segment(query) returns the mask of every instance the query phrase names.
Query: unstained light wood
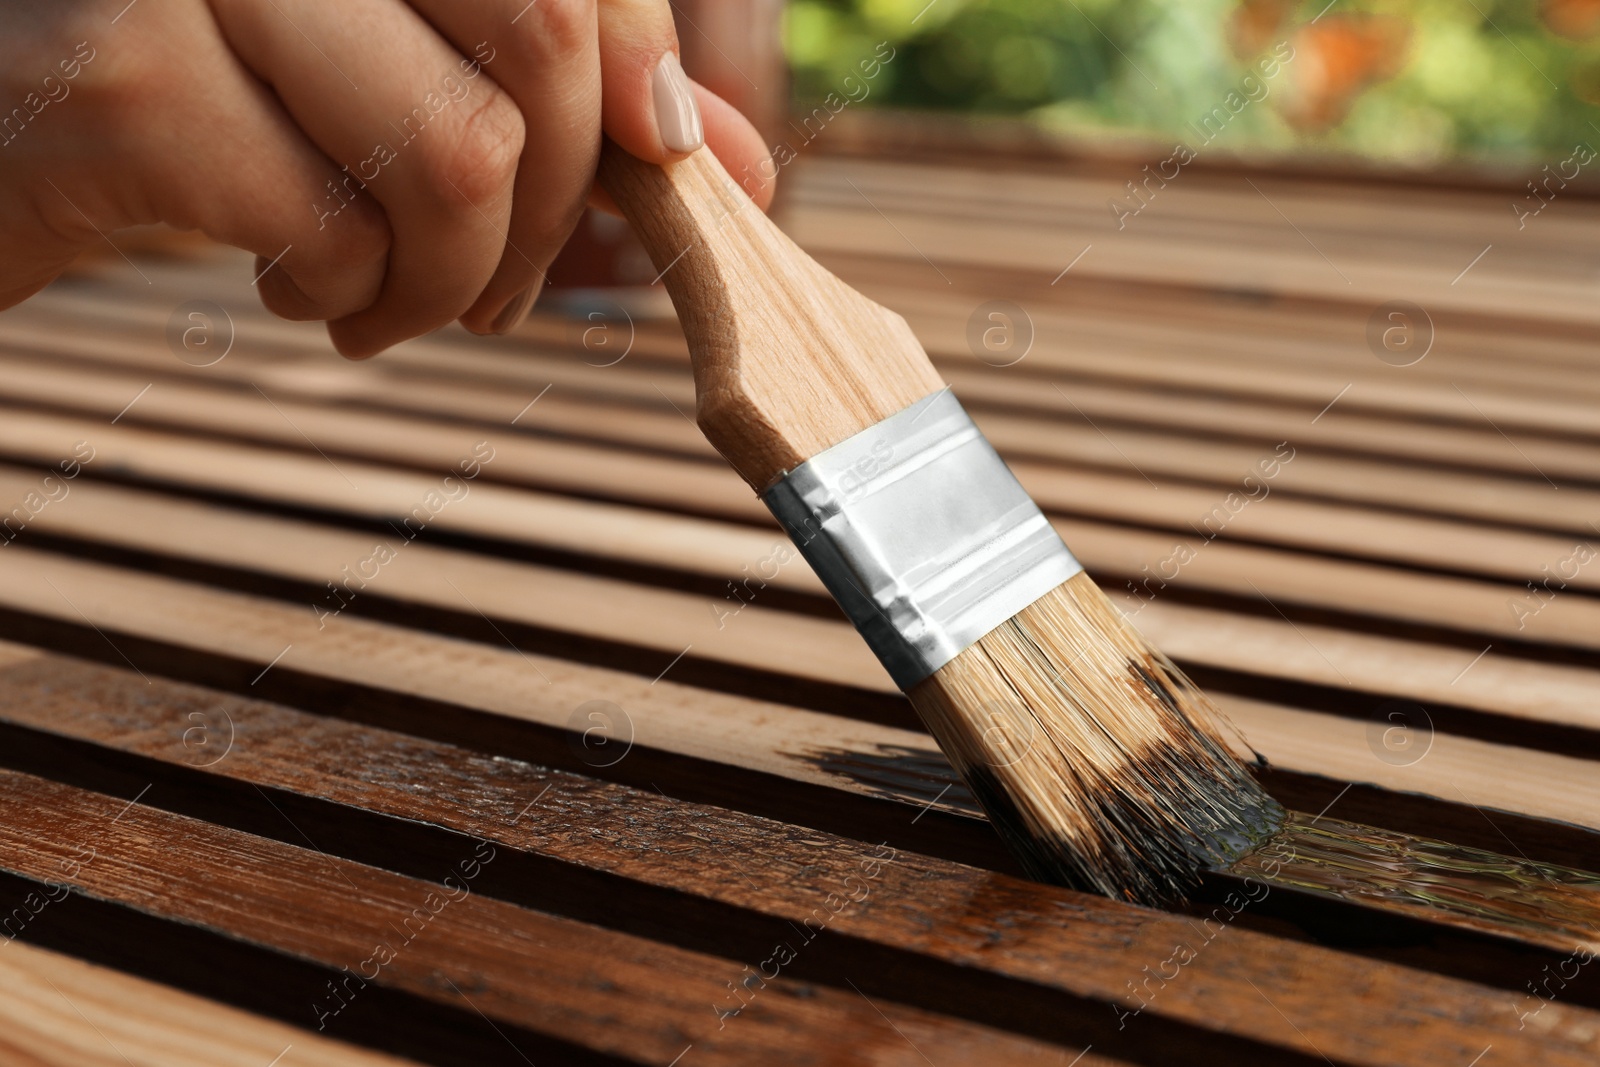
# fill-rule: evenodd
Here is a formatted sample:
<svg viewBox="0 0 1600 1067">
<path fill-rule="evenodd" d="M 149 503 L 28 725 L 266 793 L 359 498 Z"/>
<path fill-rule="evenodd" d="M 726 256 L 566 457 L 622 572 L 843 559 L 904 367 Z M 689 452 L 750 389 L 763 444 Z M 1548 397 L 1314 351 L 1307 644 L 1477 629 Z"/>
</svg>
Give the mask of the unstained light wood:
<svg viewBox="0 0 1600 1067">
<path fill-rule="evenodd" d="M 814 262 L 757 209 L 706 148 L 664 168 L 642 163 L 608 141 L 602 151 L 600 181 L 630 219 L 672 295 L 693 356 L 699 422 L 709 438 L 753 489 L 763 492 L 780 474 L 944 386 L 902 317 L 864 298 Z"/>
</svg>

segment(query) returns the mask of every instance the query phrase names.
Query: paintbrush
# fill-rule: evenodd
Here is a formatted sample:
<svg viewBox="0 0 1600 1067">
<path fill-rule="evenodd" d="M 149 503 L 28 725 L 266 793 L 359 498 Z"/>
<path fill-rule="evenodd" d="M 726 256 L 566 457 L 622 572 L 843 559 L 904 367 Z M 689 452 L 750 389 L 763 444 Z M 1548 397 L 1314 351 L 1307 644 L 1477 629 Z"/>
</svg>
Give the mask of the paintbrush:
<svg viewBox="0 0 1600 1067">
<path fill-rule="evenodd" d="M 693 362 L 698 424 L 713 445 L 767 504 L 902 690 L 1024 867 L 1036 878 L 1151 904 L 1181 895 L 1205 869 L 1223 865 L 1274 831 L 1283 816 L 1237 755 L 1245 749 L 1202 693 L 1132 628 L 1089 577 L 946 387 L 903 318 L 860 295 L 812 260 L 758 210 L 707 149 L 665 168 L 640 162 L 607 141 L 598 178 L 642 239 L 678 311 Z"/>
</svg>

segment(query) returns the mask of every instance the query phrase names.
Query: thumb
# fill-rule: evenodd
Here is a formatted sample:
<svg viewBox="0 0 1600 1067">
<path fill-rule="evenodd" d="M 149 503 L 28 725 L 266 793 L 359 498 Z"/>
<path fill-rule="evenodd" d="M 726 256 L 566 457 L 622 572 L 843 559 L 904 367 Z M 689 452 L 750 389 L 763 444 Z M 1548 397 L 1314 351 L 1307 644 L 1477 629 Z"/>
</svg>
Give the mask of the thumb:
<svg viewBox="0 0 1600 1067">
<path fill-rule="evenodd" d="M 676 161 L 704 144 L 704 126 L 696 94 L 679 61 L 677 36 L 668 0 L 598 0 L 599 42 L 602 83 L 602 125 L 607 135 L 632 155 L 655 164 Z"/>
</svg>

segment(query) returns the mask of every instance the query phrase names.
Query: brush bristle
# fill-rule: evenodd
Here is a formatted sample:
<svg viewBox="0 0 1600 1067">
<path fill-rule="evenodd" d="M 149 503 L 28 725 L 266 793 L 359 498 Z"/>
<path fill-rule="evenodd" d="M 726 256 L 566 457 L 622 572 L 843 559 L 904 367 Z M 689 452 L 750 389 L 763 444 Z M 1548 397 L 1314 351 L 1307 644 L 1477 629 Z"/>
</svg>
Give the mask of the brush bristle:
<svg viewBox="0 0 1600 1067">
<path fill-rule="evenodd" d="M 1086 574 L 1079 573 L 991 632 L 908 693 L 914 706 L 1003 836 L 1035 877 L 1142 903 L 1163 903 L 1190 891 L 1205 868 L 1221 866 L 1272 832 L 1282 820 L 1282 808 L 1265 793 L 1223 737 L 1223 716 L 1172 662 L 1145 641 Z"/>
</svg>

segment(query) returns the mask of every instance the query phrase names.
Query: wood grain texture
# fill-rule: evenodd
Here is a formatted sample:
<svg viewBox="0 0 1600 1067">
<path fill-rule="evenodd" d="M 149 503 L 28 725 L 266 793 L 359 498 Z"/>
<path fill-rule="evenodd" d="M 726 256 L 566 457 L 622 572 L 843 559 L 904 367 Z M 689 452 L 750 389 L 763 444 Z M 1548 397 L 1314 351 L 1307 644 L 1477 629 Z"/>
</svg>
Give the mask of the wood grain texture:
<svg viewBox="0 0 1600 1067">
<path fill-rule="evenodd" d="M 441 331 L 359 366 L 337 362 L 317 325 L 276 321 L 255 306 L 249 257 L 212 253 L 165 261 L 108 259 L 0 318 L 0 515 L 27 529 L 0 544 L 0 633 L 97 663 L 0 644 L 0 766 L 125 801 L 149 783 L 162 827 L 144 826 L 115 899 L 75 893 L 37 918 L 39 942 L 120 968 L 102 976 L 279 1022 L 284 976 L 320 967 L 246 922 L 259 893 L 319 890 L 349 930 L 366 921 L 332 863 L 431 885 L 476 833 L 500 849 L 472 899 L 645 942 L 646 971 L 674 983 L 685 958 L 756 963 L 882 840 L 899 850 L 865 904 L 845 910 L 782 976 L 832 998 L 795 1028 L 827 1027 L 842 994 L 840 1035 L 891 1034 L 861 992 L 941 1065 L 915 1025 L 978 1060 L 995 1031 L 1064 1065 L 1085 1045 L 1129 1063 L 1589 1062 L 1599 999 L 1587 974 L 1547 1001 L 1527 991 L 1546 971 L 1571 974 L 1566 948 L 1272 890 L 1164 986 L 1152 977 L 1227 890 L 1184 913 L 1141 912 L 1021 883 L 937 755 L 803 567 L 785 567 L 723 626 L 729 589 L 770 553 L 779 535 L 694 426 L 689 346 L 672 323 L 609 324 L 601 352 L 584 323 L 537 315 L 510 339 Z M 1415 189 L 1395 199 L 1330 182 L 1261 187 L 1357 284 L 1346 285 L 1241 177 L 1191 174 L 1121 233 L 1105 230 L 1104 187 L 1082 176 L 809 158 L 791 171 L 793 221 L 821 266 L 902 316 L 981 426 L 1140 625 L 1212 691 L 1275 765 L 1263 778 L 1299 809 L 1570 865 L 1591 866 L 1599 814 L 1595 575 L 1586 565 L 1531 616 L 1508 606 L 1594 532 L 1600 499 L 1594 309 L 1571 279 L 1592 272 L 1595 205 L 1518 233 L 1502 199 Z M 525 1061 L 465 1003 L 412 985 L 366 990 L 373 1026 L 344 1037 L 441 1066 Z M 310 605 L 437 487 L 463 444 L 487 439 L 498 457 L 323 630 Z M 520 1004 L 485 1012 L 535 1060 L 671 1062 L 628 1023 L 607 1047 L 594 1029 L 557 1031 Z M 1437 335 L 1427 358 L 1407 368 L 1378 363 L 1365 334 L 1379 294 L 1426 305 Z M 229 358 L 202 369 L 172 358 L 171 309 L 196 298 L 221 303 L 237 331 Z M 1031 317 L 1035 344 L 1020 364 L 988 367 L 968 345 L 974 308 L 1011 299 Z M 617 766 L 589 766 L 570 719 L 597 698 L 628 712 L 635 745 Z M 1432 743 L 1416 762 L 1384 760 L 1374 717 L 1399 700 L 1423 705 Z M 1280 441 L 1297 452 L 1214 540 L 1194 529 Z M 180 902 L 177 871 L 197 819 L 249 863 L 204 865 L 207 890 Z M 82 439 L 98 450 L 84 475 L 35 515 L 44 473 Z M 16 1026 L 57 1029 L 73 1058 L 84 1021 L 23 994 Z M 237 726 L 234 748 L 210 767 L 189 715 Z M 11 794 L 0 827 L 31 811 L 38 856 L 61 820 Z M 479 999 L 453 968 L 482 945 L 471 936 L 424 962 Z M 1198 552 L 1173 580 L 1139 586 L 1182 542 Z M 576 973 L 524 953 L 534 992 Z M 637 981 L 620 992 L 636 1015 L 673 1005 Z M 150 1041 L 182 1041 L 182 1019 L 151 1012 Z M 254 835 L 269 839 L 283 881 L 262 880 Z M 535 790 L 554 783 L 542 821 L 515 820 Z M 85 1012 L 131 1052 L 112 1005 Z M 804 1035 L 815 1061 L 837 1058 L 837 1045 Z M 0 874 L 18 901 L 34 882 Z"/>
<path fill-rule="evenodd" d="M 917 326 L 934 346 L 941 334 L 950 335 L 943 370 L 988 437 L 1009 457 L 1118 469 L 1130 478 L 1179 479 L 1215 485 L 1234 482 L 1281 439 L 1294 445 L 1297 458 L 1273 479 L 1273 492 L 1308 494 L 1342 504 L 1428 509 L 1450 520 L 1468 516 L 1495 524 L 1537 523 L 1581 533 L 1600 503 L 1593 490 L 1569 483 L 1556 495 L 1495 428 L 1514 415 L 1494 405 L 1511 383 L 1460 381 L 1482 414 L 1444 382 L 1422 391 L 1454 409 L 1453 439 L 1440 441 L 1438 428 L 1397 437 L 1394 423 L 1368 417 L 1346 425 L 1343 412 L 1389 397 L 1394 378 L 1351 390 L 1323 417 L 1311 422 L 1350 379 L 1348 364 L 1323 392 L 1305 394 L 1303 411 L 1284 410 L 1282 393 L 1242 401 L 1239 385 L 1258 382 L 1283 359 L 1242 367 L 1238 383 L 1208 381 L 1214 357 L 1201 366 L 1188 353 L 1167 361 L 1187 374 L 1181 381 L 1119 349 L 1094 362 L 1090 378 L 1075 370 L 1095 353 L 1074 347 L 1071 365 L 1058 375 L 1026 372 L 1032 358 L 1006 377 L 976 363 L 956 330 L 918 318 Z M 517 425 L 697 455 L 710 452 L 683 414 L 691 395 L 684 378 L 638 358 L 683 360 L 682 338 L 634 336 L 629 361 L 606 367 L 574 368 L 572 360 L 536 353 L 500 360 L 462 344 L 424 343 L 401 350 L 395 361 L 408 364 L 399 374 L 387 362 L 368 372 L 328 363 L 320 337 L 300 341 L 301 358 L 270 366 L 222 365 L 184 374 L 161 345 L 135 342 L 129 331 L 144 323 L 132 312 L 110 318 L 115 327 L 95 332 L 92 353 L 84 351 L 86 308 L 66 301 L 70 319 L 26 305 L 7 314 L 7 345 L 56 360 L 127 366 L 190 383 L 217 378 L 245 385 L 257 374 L 265 388 L 301 398 L 379 404 L 432 416 L 444 411 L 496 424 L 517 414 L 526 400 L 508 401 L 505 391 L 553 389 Z M 1488 457 L 1496 469 L 1396 464 L 1410 441 L 1428 448 L 1425 456 L 1459 464 L 1467 453 Z M 464 386 L 462 363 L 492 371 L 497 388 Z M 1438 418 L 1439 412 L 1404 410 L 1391 415 Z M 290 324 L 259 321 L 251 329 L 273 330 Z M 603 397 L 613 404 L 586 403 L 577 397 Z M 31 328 L 22 309 L 45 321 Z M 1114 441 L 1096 428 L 1114 423 Z"/>
<path fill-rule="evenodd" d="M 87 897 L 309 962 L 327 978 L 302 990 L 304 1024 L 338 1035 L 343 1013 L 363 1010 L 369 986 L 490 1018 L 544 1042 L 532 1052 L 561 1059 L 584 1047 L 637 1062 L 667 1063 L 690 1047 L 707 1063 L 813 1063 L 825 1056 L 843 1063 L 910 1065 L 923 1062 L 918 1043 L 952 1063 L 1047 1063 L 1061 1051 L 1028 1039 L 841 991 L 774 976 L 729 1024 L 714 1009 L 728 997 L 728 982 L 743 977 L 740 964 L 497 901 L 473 892 L 472 884 L 497 857 L 494 846 L 470 841 L 432 880 L 411 878 L 27 775 L 0 771 L 0 789 L 10 820 L 0 831 L 0 868 L 35 883 L 63 885 Z"/>
<path fill-rule="evenodd" d="M 269 824 L 281 817 L 285 794 L 311 796 L 416 826 L 432 824 L 459 834 L 430 849 L 416 831 L 389 846 L 395 856 L 468 847 L 475 838 L 584 871 L 672 890 L 795 925 L 811 924 L 859 947 L 859 954 L 832 964 L 870 991 L 944 1006 L 980 1022 L 1017 1017 L 985 993 L 986 981 L 1000 975 L 1024 984 L 1007 993 L 1030 1016 L 1027 1031 L 1045 1037 L 1068 1023 L 1101 1050 L 1144 1059 L 1188 1027 L 1194 1062 L 1284 1062 L 1274 1057 L 1330 1055 L 1348 1063 L 1427 1064 L 1493 1043 L 1507 1051 L 1548 1047 L 1502 1008 L 1506 992 L 1234 928 L 1202 947 L 1201 962 L 1180 981 L 1150 983 L 1145 966 L 1195 938 L 1194 921 L 912 854 L 830 835 L 546 769 L 162 681 L 152 690 L 128 671 L 78 668 L 56 657 L 14 658 L 0 707 L 3 720 L 275 792 L 277 810 L 262 810 Z M 579 898 L 617 889 L 604 879 L 583 881 L 569 868 L 520 868 L 503 879 L 478 882 L 476 894 L 509 895 L 533 907 L 576 910 L 603 924 L 680 939 L 661 897 L 585 904 Z M 1600 1047 L 1595 1013 L 1577 1009 L 1545 1021 L 1574 1051 Z M 1359 1033 L 1346 1026 L 1345 1005 L 1325 995 L 1329 985 L 1369 989 L 1375 1006 Z M 183 731 L 197 720 L 221 731 L 225 710 L 232 743 L 222 758 L 185 743 Z M 313 836 L 336 855 L 385 836 L 371 825 L 331 839 L 319 825 Z M 733 913 L 696 913 L 695 927 L 747 934 L 748 921 Z M 861 905 L 817 915 L 817 907 L 846 885 Z M 273 832 L 293 841 L 304 814 Z M 1229 1046 L 1226 1034 L 1246 1036 L 1261 1047 Z M 391 754 L 381 768 L 361 756 L 374 750 Z"/>
<path fill-rule="evenodd" d="M 291 447 L 302 441 L 297 426 L 333 453 L 448 469 L 476 441 L 490 441 L 496 459 L 481 475 L 486 481 L 602 495 L 652 507 L 692 510 L 760 525 L 770 521 L 765 509 L 724 471 L 681 460 L 711 453 L 708 447 L 692 450 L 678 440 L 693 429 L 679 416 L 602 408 L 551 396 L 526 418 L 529 427 L 578 429 L 609 444 L 648 445 L 678 456 L 644 456 L 586 444 L 529 439 L 481 418 L 483 437 L 468 441 L 462 430 L 415 418 L 406 420 L 325 407 L 324 386 L 283 377 L 275 401 L 260 394 L 169 383 L 142 402 L 137 421 Z M 1046 513 L 1095 517 L 1210 536 L 1227 524 L 1230 538 L 1330 551 L 1425 567 L 1446 558 L 1454 569 L 1517 581 L 1573 547 L 1571 538 L 1461 522 L 1461 517 L 1415 516 L 1347 502 L 1296 498 L 1292 492 L 1300 450 L 1291 445 L 1262 446 L 1238 467 L 1247 474 L 1258 463 L 1272 459 L 1276 472 L 1267 492 L 1280 492 L 1279 503 L 1234 515 L 1218 510 L 1225 493 L 1212 486 L 1152 483 L 1142 474 L 1085 470 L 1031 457 L 1058 451 L 1073 433 L 1056 423 L 1028 425 L 1030 420 L 1002 417 L 982 420 L 1013 455 L 1009 465 Z M 0 357 L 0 397 L 46 402 L 62 396 L 79 377 L 58 367 Z M 140 376 L 101 371 L 90 386 L 73 388 L 73 408 L 115 415 L 127 396 L 142 388 Z M 1600 577 L 1580 571 L 1571 582 L 1579 588 L 1600 589 Z M 409 404 L 414 412 L 439 389 L 418 387 Z M 1489 497 L 1498 517 L 1519 501 Z M 1407 483 L 1398 489 L 1415 503 L 1418 486 Z M 1102 444 L 1106 441 L 1087 425 L 1082 431 Z M 1474 481 L 1475 495 L 1488 496 L 1481 481 Z M 1436 497 L 1449 490 L 1433 479 Z M 478 415 L 499 414 L 478 405 Z"/>
<path fill-rule="evenodd" d="M 785 779 L 873 795 L 897 796 L 913 808 L 930 803 L 925 779 L 909 787 L 867 779 L 816 759 L 817 752 L 937 754 L 921 730 L 880 725 L 591 666 L 533 652 L 432 635 L 346 613 L 323 621 L 306 605 L 289 604 L 11 546 L 0 554 L 0 603 L 23 613 L 97 631 L 94 641 L 146 638 L 224 658 L 247 681 L 282 655 L 274 669 L 482 713 L 530 726 L 540 734 L 568 729 L 574 709 L 599 694 L 628 709 L 638 746 Z M 1279 766 L 1429 793 L 1447 800 L 1559 819 L 1600 829 L 1600 785 L 1587 773 L 1593 761 L 1461 739 L 1456 745 L 1441 742 L 1429 759 L 1399 766 L 1377 758 L 1368 739 L 1368 723 L 1222 694 L 1218 703 L 1265 755 Z M 931 806 L 970 811 L 934 797 Z"/>
<path fill-rule="evenodd" d="M 1294 444 L 1297 458 L 1273 480 L 1273 492 L 1306 495 L 1351 507 L 1378 505 L 1496 524 L 1538 525 L 1583 534 L 1600 498 L 1582 484 L 1565 484 L 1558 495 L 1494 428 L 1515 415 L 1495 406 L 1510 383 L 1452 378 L 1424 392 L 1456 413 L 1448 437 L 1437 428 L 1414 432 L 1361 409 L 1389 396 L 1393 378 L 1347 392 L 1327 414 L 1311 422 L 1350 379 L 1350 367 L 1324 391 L 1295 398 L 1300 410 L 1284 410 L 1284 395 L 1239 397 L 1240 385 L 1259 382 L 1281 359 L 1242 367 L 1238 383 L 1208 381 L 1213 357 L 1202 367 L 1187 353 L 1167 361 L 1187 373 L 1180 381 L 1118 349 L 1086 377 L 1073 370 L 1095 353 L 1074 347 L 1072 365 L 1059 375 L 1030 373 L 1022 363 L 1009 378 L 978 366 L 957 330 L 919 317 L 918 328 L 941 357 L 941 368 L 991 441 L 1011 459 L 1040 459 L 1113 470 L 1143 482 L 1145 477 L 1232 486 L 1280 440 Z M 248 387 L 253 375 L 275 396 L 378 405 L 432 416 L 445 412 L 497 424 L 509 419 L 548 385 L 553 391 L 517 421 L 519 426 L 700 456 L 710 452 L 685 415 L 693 396 L 688 381 L 640 358 L 686 360 L 681 338 L 635 335 L 628 362 L 588 369 L 553 354 L 529 353 L 503 359 L 460 343 L 416 342 L 369 372 L 328 363 L 323 338 L 300 338 L 301 358 L 263 366 L 220 364 L 201 375 L 173 363 L 163 345 L 133 343 L 128 331 L 142 319 L 131 312 L 109 318 L 115 327 L 95 333 L 91 360 L 80 336 L 89 322 L 108 318 L 106 307 L 90 318 L 81 302 L 41 303 L 70 309 L 70 318 L 40 314 L 46 322 L 30 328 L 21 312 L 40 313 L 29 304 L 8 313 L 7 347 L 80 363 L 133 366 L 145 373 L 195 382 L 216 377 Z M 494 387 L 463 385 L 464 366 L 489 377 Z M 292 324 L 250 320 L 250 327 L 271 335 Z M 1547 441 L 1550 457 L 1560 463 L 1572 442 Z M 1545 446 L 1527 439 L 1528 424 L 1516 428 L 1523 452 Z M 1439 411 L 1394 410 L 1387 414 L 1438 419 Z M 1471 404 L 1449 386 L 1453 380 L 1470 391 Z M 627 407 L 587 402 L 579 397 L 602 397 Z M 1479 457 L 1478 466 L 1461 469 L 1466 457 Z M 1343 413 L 1362 412 L 1353 423 Z"/>
<path fill-rule="evenodd" d="M 1354 722 L 1295 712 L 1279 704 L 1227 703 L 1256 745 L 1281 766 L 1433 794 L 1455 804 L 1465 795 L 1493 807 L 1589 820 L 1585 766 L 1569 758 L 1570 734 L 1539 742 L 1516 724 L 1519 719 L 1561 724 L 1587 721 L 1593 672 L 1509 660 L 1465 651 L 1351 635 L 1328 627 L 1243 617 L 1157 601 L 1137 608 L 1139 624 L 1196 665 L 1263 673 L 1347 689 L 1359 678 L 1363 688 L 1428 701 L 1454 701 L 1513 717 L 1497 730 L 1479 734 L 1498 744 L 1458 746 L 1447 736 L 1426 764 L 1397 767 L 1376 758 L 1365 735 L 1370 711 L 1383 705 L 1385 697 L 1356 695 L 1337 710 Z M 730 603 L 417 544 L 407 545 L 370 586 L 362 585 L 354 606 L 365 614 L 373 596 L 452 611 L 475 623 L 483 612 L 502 628 L 518 624 L 654 649 L 658 658 L 634 659 L 632 669 L 651 679 L 668 666 L 680 679 L 699 657 L 778 673 L 772 683 L 754 691 L 772 702 L 797 700 L 791 679 L 804 678 L 889 693 L 893 688 L 847 626 L 747 604 L 729 619 Z M 351 533 L 81 481 L 66 506 L 48 510 L 38 519 L 40 531 L 291 578 L 305 583 L 298 611 L 338 607 L 322 583 L 339 580 L 340 568 L 371 556 L 373 539 Z M 856 749 L 865 760 L 884 745 L 905 745 L 906 733 L 867 737 L 841 730 L 832 749 Z M 298 638 L 290 626 L 275 649 L 239 650 L 260 665 Z M 457 687 L 455 699 L 483 709 L 510 705 Z M 153 618 L 144 631 L 190 644 L 195 639 Z M 1482 766 L 1476 752 L 1502 769 L 1488 786 L 1468 766 Z M 96 614 L 97 624 L 118 633 L 132 626 L 127 616 Z M 0 478 L 0 488 L 27 489 L 27 477 Z M 837 693 L 811 706 L 844 712 Z M 708 731 L 696 752 L 722 753 Z M 337 657 L 316 670 L 323 678 L 337 678 Z M 920 806 L 950 782 L 906 799 Z M 482 639 L 498 643 L 504 636 L 484 626 Z M 1549 784 L 1571 777 L 1574 785 L 1562 790 Z M 313 666 L 296 652 L 289 665 Z M 1457 727 L 1434 711 L 1446 733 Z M 1323 738 L 1317 745 L 1300 743 L 1303 735 Z M 909 726 L 904 715 L 882 721 Z M 713 675 L 696 684 L 718 686 Z"/>
<path fill-rule="evenodd" d="M 673 298 L 693 357 L 698 421 L 707 436 L 752 488 L 760 493 L 787 470 L 944 386 L 902 317 L 866 299 L 820 267 L 758 210 L 707 149 L 663 169 L 639 162 L 608 141 L 602 152 L 599 180 L 634 225 Z"/>
<path fill-rule="evenodd" d="M 791 187 L 795 238 L 810 250 L 878 254 L 895 233 L 871 204 L 893 204 L 893 223 L 932 260 L 1006 269 L 1027 268 L 1049 281 L 1088 243 L 1097 246 L 1079 267 L 1129 286 L 1176 285 L 1202 287 L 1217 284 L 1315 299 L 1333 297 L 1374 307 L 1402 295 L 1431 307 L 1460 311 L 1492 311 L 1526 320 L 1596 323 L 1596 311 L 1583 295 L 1584 273 L 1593 262 L 1590 235 L 1600 228 L 1600 206 L 1574 203 L 1567 227 L 1548 227 L 1539 242 L 1515 243 L 1516 221 L 1499 196 L 1348 189 L 1328 182 L 1266 182 L 1255 190 L 1239 176 L 1186 182 L 1165 192 L 1162 207 L 1119 230 L 1106 202 L 1126 191 L 1115 177 L 1090 180 L 966 167 L 936 167 L 891 161 L 839 160 L 811 169 Z M 1476 255 L 1497 239 L 1505 243 L 1458 284 L 1449 284 Z M 974 242 L 968 214 L 979 204 L 986 238 Z M 1285 215 L 1308 236 L 1304 241 L 1284 221 Z"/>
<path fill-rule="evenodd" d="M 30 1067 L 265 1067 L 404 1067 L 411 1062 L 329 1039 L 306 1028 L 293 1027 L 198 996 L 11 939 L 0 952 L 0 1061 Z"/>
<path fill-rule="evenodd" d="M 1226 538 L 1212 540 L 1198 532 L 1182 540 L 1206 545 L 1170 584 L 1265 601 L 1291 609 L 1314 608 L 1399 621 L 1420 627 L 1596 651 L 1600 611 L 1591 597 L 1555 597 L 1528 615 L 1510 609 L 1528 590 L 1518 585 L 1452 577 L 1426 571 L 1292 551 Z M 358 514 L 392 522 L 403 518 L 439 486 L 440 475 L 344 460 L 333 466 L 311 449 L 298 453 L 216 441 L 198 452 L 187 436 L 0 407 L 0 454 L 48 465 L 69 452 L 75 441 L 92 439 L 112 466 L 150 479 Z M 687 516 L 482 483 L 461 503 L 438 510 L 429 523 L 439 529 L 696 572 L 725 582 L 772 555 L 783 536 L 740 524 L 708 524 Z M 1170 562 L 1176 543 L 1171 534 L 1116 523 L 1062 518 L 1056 526 L 1073 550 L 1112 590 Z M 769 582 L 795 591 L 820 592 L 819 580 L 799 561 L 775 570 Z M 661 492 L 618 464 L 614 495 L 648 498 Z M 743 508 L 761 508 L 734 483 Z M 460 447 L 470 449 L 474 435 L 459 431 Z M 244 469 L 253 473 L 244 485 L 232 472 Z M 1570 545 L 1549 563 L 1558 563 L 1573 550 Z M 1390 550 L 1403 559 L 1417 550 Z"/>
</svg>

